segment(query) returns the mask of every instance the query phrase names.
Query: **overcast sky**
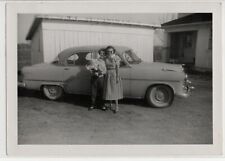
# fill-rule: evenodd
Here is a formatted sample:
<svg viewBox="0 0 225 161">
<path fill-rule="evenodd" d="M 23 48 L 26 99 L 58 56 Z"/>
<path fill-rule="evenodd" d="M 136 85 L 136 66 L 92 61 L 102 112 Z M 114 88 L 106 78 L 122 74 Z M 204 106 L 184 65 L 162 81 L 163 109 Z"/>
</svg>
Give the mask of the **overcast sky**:
<svg viewBox="0 0 225 161">
<path fill-rule="evenodd" d="M 148 24 L 159 25 L 163 23 L 177 18 L 177 13 L 162 13 L 156 14 L 158 13 L 151 14 L 147 13 L 147 14 L 140 13 L 142 14 L 71 14 L 67 16 L 72 16 L 84 18 L 94 18 L 107 19 L 120 20 L 134 22 L 146 23 Z M 18 43 L 27 43 L 30 41 L 26 41 L 25 38 L 29 30 L 36 15 L 30 14 L 19 14 L 18 17 Z M 63 15 L 61 16 L 65 16 L 67 15 Z"/>
</svg>

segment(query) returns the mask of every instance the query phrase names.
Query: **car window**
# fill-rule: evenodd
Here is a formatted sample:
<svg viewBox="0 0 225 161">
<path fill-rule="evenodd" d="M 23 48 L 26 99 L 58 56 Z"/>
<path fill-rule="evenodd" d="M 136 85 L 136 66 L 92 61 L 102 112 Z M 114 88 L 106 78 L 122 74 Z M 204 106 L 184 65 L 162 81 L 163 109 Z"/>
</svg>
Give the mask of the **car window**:
<svg viewBox="0 0 225 161">
<path fill-rule="evenodd" d="M 80 53 L 76 53 L 67 58 L 67 65 L 72 66 L 84 66 L 88 64 L 90 58 L 92 58 L 92 59 L 96 57 L 96 53 L 84 52 L 78 52 Z"/>
<path fill-rule="evenodd" d="M 76 53 L 78 56 L 79 58 L 80 59 L 76 60 L 76 65 L 83 66 L 87 65 L 89 61 L 86 59 L 86 57 L 89 52 L 81 52 L 80 53 Z"/>
<path fill-rule="evenodd" d="M 76 54 L 74 54 L 70 56 L 67 58 L 67 65 L 73 65 L 71 66 L 76 65 L 76 62 L 79 58 L 80 57 Z"/>
<path fill-rule="evenodd" d="M 131 64 L 137 64 L 141 62 L 141 59 L 131 50 L 127 50 L 129 51 L 124 52 L 124 57 L 127 62 Z"/>
<path fill-rule="evenodd" d="M 124 54 L 125 59 L 130 63 L 134 61 L 133 60 L 131 56 L 126 52 Z"/>
<path fill-rule="evenodd" d="M 89 60 L 93 59 L 97 59 L 99 57 L 98 54 L 99 56 L 98 52 L 90 52 L 86 54 L 85 59 L 89 61 Z"/>
</svg>

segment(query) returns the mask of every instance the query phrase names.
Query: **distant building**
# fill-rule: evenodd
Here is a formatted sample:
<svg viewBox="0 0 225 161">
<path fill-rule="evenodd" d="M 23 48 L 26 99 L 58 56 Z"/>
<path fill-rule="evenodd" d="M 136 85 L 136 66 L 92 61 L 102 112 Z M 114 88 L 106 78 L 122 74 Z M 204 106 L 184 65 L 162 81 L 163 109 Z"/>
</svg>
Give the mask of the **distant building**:
<svg viewBox="0 0 225 161">
<path fill-rule="evenodd" d="M 30 44 L 26 44 L 22 43 L 24 44 L 18 44 L 17 47 L 18 55 L 17 59 L 18 63 L 18 70 L 21 70 L 22 67 L 32 65 L 30 64 L 31 62 L 31 56 L 30 52 L 31 54 L 31 49 Z"/>
<path fill-rule="evenodd" d="M 167 61 L 173 61 L 176 63 L 183 63 L 191 65 L 197 70 L 212 71 L 212 13 L 196 13 L 194 14 L 190 14 L 172 21 L 162 24 L 162 28 L 164 28 L 167 34 L 167 45 L 168 49 L 167 56 Z"/>
<path fill-rule="evenodd" d="M 92 19 L 85 19 L 74 17 L 41 17 L 36 17 L 30 29 L 26 38 L 27 40 L 31 40 L 31 64 L 34 64 L 44 62 L 50 62 L 57 56 L 59 52 L 67 48 L 71 47 L 87 45 L 118 45 L 130 47 L 136 52 L 139 57 L 146 61 L 151 62 L 153 61 L 153 45 L 154 29 L 161 27 L 159 26 L 140 23 L 134 23 L 123 21 L 112 20 Z"/>
</svg>

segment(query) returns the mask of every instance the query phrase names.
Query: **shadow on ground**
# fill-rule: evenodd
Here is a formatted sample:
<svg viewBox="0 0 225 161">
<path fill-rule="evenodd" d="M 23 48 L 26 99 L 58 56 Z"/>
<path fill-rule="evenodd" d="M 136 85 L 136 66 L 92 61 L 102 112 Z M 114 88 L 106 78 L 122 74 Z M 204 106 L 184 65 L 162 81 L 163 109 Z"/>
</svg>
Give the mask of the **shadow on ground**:
<svg viewBox="0 0 225 161">
<path fill-rule="evenodd" d="M 66 94 L 64 94 L 64 96 L 58 100 L 54 101 L 57 102 L 63 102 L 71 104 L 76 105 L 87 108 L 90 106 L 91 99 L 90 101 L 90 96 L 84 95 Z M 46 100 L 48 100 L 40 91 L 24 89 L 25 88 L 18 88 L 18 96 L 21 97 L 28 97 L 41 99 Z M 144 99 L 137 99 L 125 98 L 121 100 L 119 100 L 119 104 L 134 105 L 142 107 L 150 108 L 149 107 Z M 108 103 L 107 101 L 106 104 Z M 98 101 L 99 103 L 99 100 Z"/>
</svg>

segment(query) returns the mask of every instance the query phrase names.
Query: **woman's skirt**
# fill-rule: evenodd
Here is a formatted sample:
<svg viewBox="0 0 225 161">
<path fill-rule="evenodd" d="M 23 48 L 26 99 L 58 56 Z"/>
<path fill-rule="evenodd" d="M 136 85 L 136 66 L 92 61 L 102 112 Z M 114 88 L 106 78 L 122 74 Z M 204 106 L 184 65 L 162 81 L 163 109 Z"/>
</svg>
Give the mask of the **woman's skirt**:
<svg viewBox="0 0 225 161">
<path fill-rule="evenodd" d="M 116 70 L 114 69 L 112 70 L 108 70 L 105 76 L 104 80 L 103 97 L 104 100 L 116 100 L 121 99 L 123 98 L 123 94 L 122 81 L 120 77 L 121 76 L 117 76 L 119 77 L 119 81 L 117 83 L 116 81 Z"/>
</svg>

